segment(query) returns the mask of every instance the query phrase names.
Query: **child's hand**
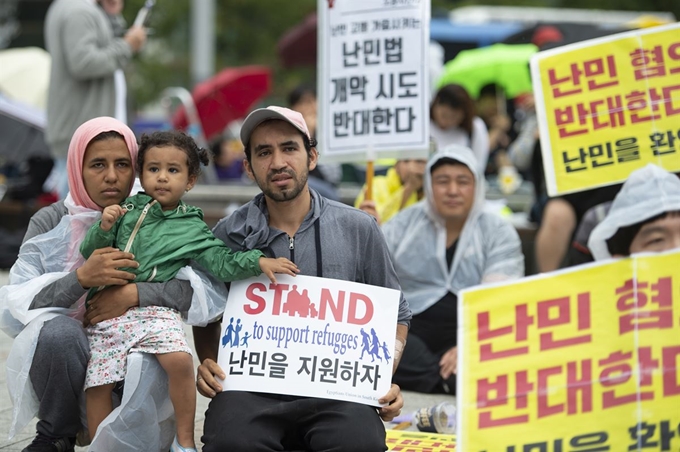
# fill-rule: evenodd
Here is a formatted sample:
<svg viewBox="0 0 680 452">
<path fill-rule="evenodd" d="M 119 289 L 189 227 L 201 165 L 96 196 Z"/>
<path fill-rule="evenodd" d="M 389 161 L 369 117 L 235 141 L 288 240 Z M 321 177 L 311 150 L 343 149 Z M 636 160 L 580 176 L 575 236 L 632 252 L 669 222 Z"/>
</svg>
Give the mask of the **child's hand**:
<svg viewBox="0 0 680 452">
<path fill-rule="evenodd" d="M 272 283 L 276 284 L 276 279 L 273 273 L 278 273 L 287 274 L 294 277 L 299 271 L 298 267 L 288 259 L 282 257 L 274 259 L 274 258 L 259 257 L 259 263 L 260 267 L 263 273 L 268 276 Z"/>
<path fill-rule="evenodd" d="M 127 211 L 119 205 L 115 204 L 105 208 L 103 211 L 101 221 L 101 229 L 104 231 L 109 231 L 118 219 L 123 216 Z"/>
</svg>

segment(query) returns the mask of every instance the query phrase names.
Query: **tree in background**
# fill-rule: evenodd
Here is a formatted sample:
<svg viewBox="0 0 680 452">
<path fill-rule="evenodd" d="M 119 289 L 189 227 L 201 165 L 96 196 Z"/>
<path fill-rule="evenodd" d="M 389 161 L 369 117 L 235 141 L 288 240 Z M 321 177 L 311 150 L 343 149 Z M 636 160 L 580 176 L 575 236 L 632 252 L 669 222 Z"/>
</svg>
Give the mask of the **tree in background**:
<svg viewBox="0 0 680 452">
<path fill-rule="evenodd" d="M 315 80 L 315 68 L 283 69 L 277 55 L 276 44 L 282 35 L 316 9 L 316 0 L 216 0 L 216 63 L 215 72 L 227 67 L 257 64 L 272 68 L 273 80 L 271 99 L 283 103 L 288 91 L 301 82 Z M 137 59 L 135 69 L 129 76 L 130 86 L 137 104 L 142 105 L 158 98 L 163 89 L 170 86 L 182 86 L 191 89 L 190 68 L 190 0 L 157 0 L 149 25 L 154 31 L 142 56 Z M 145 0 L 127 0 L 124 13 L 128 23 L 132 23 L 137 12 Z"/>
<path fill-rule="evenodd" d="M 273 88 L 268 103 L 285 103 L 286 93 L 301 82 L 315 82 L 316 68 L 283 69 L 277 55 L 276 44 L 284 33 L 316 9 L 317 0 L 216 0 L 216 71 L 228 67 L 256 64 L 271 67 L 273 75 Z M 189 48 L 190 18 L 190 0 L 158 0 L 149 24 L 154 31 L 141 57 L 137 58 L 135 67 L 129 76 L 130 88 L 137 105 L 141 106 L 158 98 L 163 89 L 170 86 L 182 86 L 191 89 Z M 433 15 L 445 15 L 447 11 L 457 7 L 476 5 L 553 7 L 558 8 L 610 9 L 638 11 L 658 11 L 671 12 L 680 19 L 680 1 L 676 0 L 472 0 L 465 1 L 447 0 L 431 0 Z M 145 0 L 126 0 L 124 15 L 129 23 L 133 22 L 136 14 Z"/>
</svg>

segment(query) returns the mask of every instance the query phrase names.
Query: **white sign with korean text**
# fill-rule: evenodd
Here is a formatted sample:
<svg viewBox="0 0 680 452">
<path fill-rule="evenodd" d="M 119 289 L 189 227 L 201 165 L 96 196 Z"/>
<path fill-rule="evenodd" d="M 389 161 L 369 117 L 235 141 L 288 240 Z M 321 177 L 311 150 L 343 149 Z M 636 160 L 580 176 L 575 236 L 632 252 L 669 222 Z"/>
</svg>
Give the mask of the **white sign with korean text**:
<svg viewBox="0 0 680 452">
<path fill-rule="evenodd" d="M 224 390 L 262 392 L 342 400 L 378 406 L 378 399 L 386 394 L 390 387 L 400 292 L 392 289 L 339 280 L 306 276 L 277 275 L 277 284 L 272 284 L 265 276 L 232 283 L 223 319 L 218 359 L 218 363 L 225 372 Z"/>
<path fill-rule="evenodd" d="M 430 0 L 318 0 L 318 57 L 319 115 L 318 127 L 319 151 L 324 161 L 347 162 L 372 160 L 377 157 L 410 158 L 426 158 L 429 150 L 429 36 Z"/>
</svg>

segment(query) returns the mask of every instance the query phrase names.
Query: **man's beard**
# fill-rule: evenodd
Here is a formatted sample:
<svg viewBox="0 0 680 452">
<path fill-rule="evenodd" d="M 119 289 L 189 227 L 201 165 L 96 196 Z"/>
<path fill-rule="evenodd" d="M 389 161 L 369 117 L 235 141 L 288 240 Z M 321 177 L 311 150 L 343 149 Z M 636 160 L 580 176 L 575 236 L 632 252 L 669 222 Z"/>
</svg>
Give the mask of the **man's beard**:
<svg viewBox="0 0 680 452">
<path fill-rule="evenodd" d="M 305 187 L 308 180 L 308 171 L 304 171 L 298 178 L 294 171 L 290 170 L 281 170 L 283 171 L 271 172 L 267 175 L 266 185 L 264 184 L 257 178 L 255 178 L 257 184 L 264 194 L 264 195 L 273 200 L 279 202 L 289 201 L 298 197 Z M 292 188 L 282 190 L 271 186 L 270 181 L 273 175 L 284 173 L 290 176 L 294 184 Z"/>
</svg>

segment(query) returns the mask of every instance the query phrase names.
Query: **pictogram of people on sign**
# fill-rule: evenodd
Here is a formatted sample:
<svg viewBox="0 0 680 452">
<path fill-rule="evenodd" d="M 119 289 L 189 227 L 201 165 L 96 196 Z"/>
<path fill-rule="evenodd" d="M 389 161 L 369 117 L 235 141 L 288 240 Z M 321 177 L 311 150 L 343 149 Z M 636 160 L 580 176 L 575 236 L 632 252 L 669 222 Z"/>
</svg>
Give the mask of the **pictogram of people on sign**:
<svg viewBox="0 0 680 452">
<path fill-rule="evenodd" d="M 369 335 L 362 327 L 360 331 L 362 338 L 362 349 L 360 359 L 364 359 L 364 353 L 368 353 L 371 358 L 371 362 L 374 362 L 376 358 L 382 362 L 383 357 L 388 365 L 391 358 L 386 342 L 383 341 L 382 345 L 374 328 L 371 328 Z M 383 356 L 380 355 L 380 350 L 383 350 Z"/>
<path fill-rule="evenodd" d="M 243 346 L 248 347 L 248 340 L 251 336 L 246 332 L 244 336 L 241 339 L 240 334 L 243 328 L 243 325 L 240 318 L 236 320 L 236 324 L 234 324 L 234 317 L 231 317 L 229 323 L 225 329 L 224 335 L 222 338 L 222 346 L 225 347 L 228 345 L 231 347 L 238 347 Z"/>
<path fill-rule="evenodd" d="M 308 290 L 306 288 L 300 294 L 297 289 L 297 285 L 293 285 L 292 290 L 288 293 L 285 304 L 283 304 L 282 311 L 292 317 L 296 316 L 304 318 L 310 317 L 313 318 L 317 318 L 318 314 L 315 304 L 311 302 L 308 294 Z"/>
</svg>

